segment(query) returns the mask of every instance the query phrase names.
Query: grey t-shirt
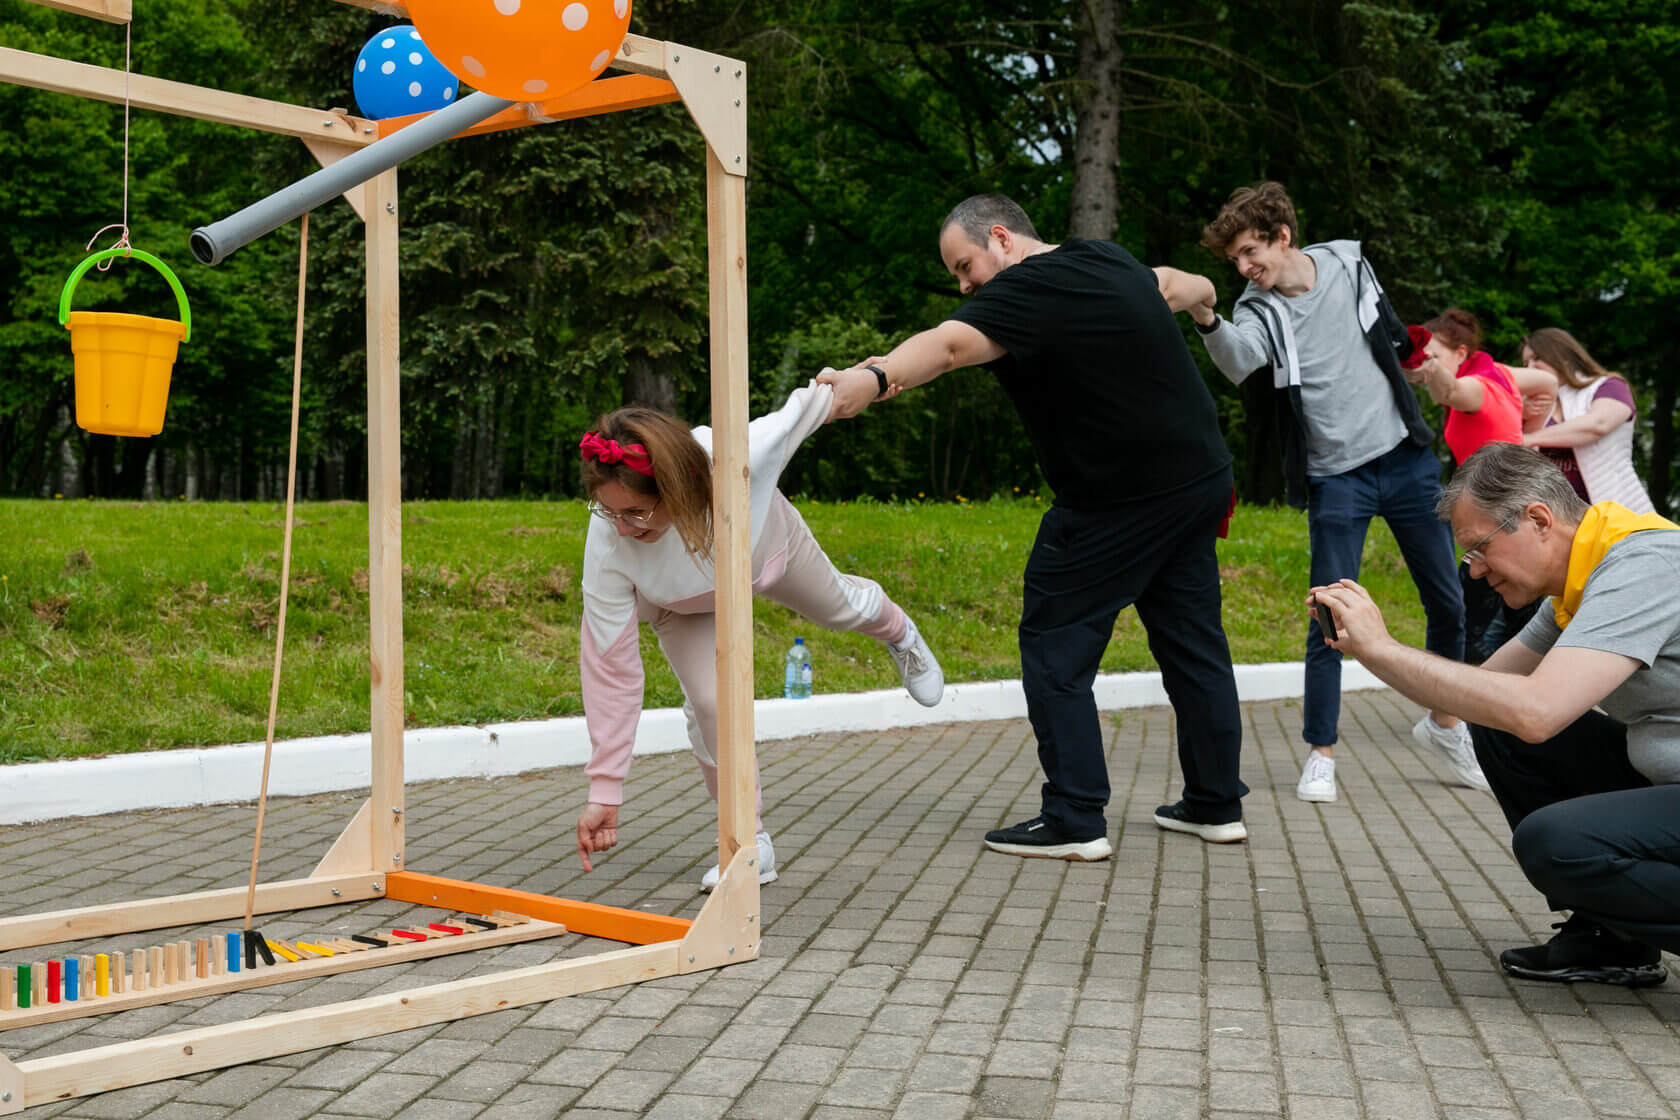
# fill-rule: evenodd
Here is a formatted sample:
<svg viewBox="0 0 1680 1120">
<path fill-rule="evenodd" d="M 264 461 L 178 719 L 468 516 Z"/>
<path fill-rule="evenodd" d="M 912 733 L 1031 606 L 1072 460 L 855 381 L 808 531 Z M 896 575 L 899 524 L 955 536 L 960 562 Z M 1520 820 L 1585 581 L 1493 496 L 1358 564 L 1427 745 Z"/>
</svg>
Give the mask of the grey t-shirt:
<svg viewBox="0 0 1680 1120">
<path fill-rule="evenodd" d="M 1586 582 L 1580 607 L 1560 632 L 1548 599 L 1518 636 L 1528 648 L 1543 654 L 1556 645 L 1602 650 L 1637 659 L 1642 665 L 1597 705 L 1608 715 L 1627 726 L 1628 761 L 1655 784 L 1680 783 L 1680 531 L 1650 530 L 1635 533 L 1612 545 Z"/>
<path fill-rule="evenodd" d="M 1359 323 L 1354 276 L 1328 249 L 1314 247 L 1305 251 L 1317 267 L 1317 280 L 1309 291 L 1281 301 L 1289 314 L 1299 356 L 1302 402 L 1306 430 L 1307 472 L 1309 476 L 1332 476 L 1352 470 L 1386 453 L 1407 436 L 1406 425 L 1395 403 L 1390 384 L 1375 359 Z"/>
</svg>

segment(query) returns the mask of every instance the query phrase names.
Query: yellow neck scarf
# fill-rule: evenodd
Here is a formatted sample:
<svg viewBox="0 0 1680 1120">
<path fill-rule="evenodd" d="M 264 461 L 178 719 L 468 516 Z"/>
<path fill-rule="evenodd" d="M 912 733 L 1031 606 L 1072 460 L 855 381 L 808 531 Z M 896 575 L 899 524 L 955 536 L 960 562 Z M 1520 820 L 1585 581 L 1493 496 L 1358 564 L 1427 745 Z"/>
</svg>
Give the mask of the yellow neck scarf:
<svg viewBox="0 0 1680 1120">
<path fill-rule="evenodd" d="M 1618 503 L 1607 501 L 1590 506 L 1573 537 L 1564 592 L 1560 599 L 1554 599 L 1554 616 L 1560 629 L 1565 627 L 1579 607 L 1587 580 L 1612 546 L 1633 533 L 1648 530 L 1680 530 L 1680 526 L 1656 514 L 1636 514 Z"/>
</svg>

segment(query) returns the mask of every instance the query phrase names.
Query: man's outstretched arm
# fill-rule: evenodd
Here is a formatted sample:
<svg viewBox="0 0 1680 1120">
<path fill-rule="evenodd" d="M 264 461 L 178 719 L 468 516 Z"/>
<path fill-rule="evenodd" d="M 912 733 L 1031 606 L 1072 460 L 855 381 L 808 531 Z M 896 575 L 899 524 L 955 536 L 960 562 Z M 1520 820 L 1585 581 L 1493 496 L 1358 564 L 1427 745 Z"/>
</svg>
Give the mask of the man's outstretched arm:
<svg viewBox="0 0 1680 1120">
<path fill-rule="evenodd" d="M 987 363 L 1005 355 L 1005 349 L 974 327 L 956 320 L 946 320 L 937 326 L 911 336 L 885 356 L 843 370 L 825 371 L 816 380 L 835 386 L 835 399 L 829 421 L 853 417 L 861 412 L 882 393 L 879 377 L 864 365 L 874 365 L 886 375 L 888 391 L 916 387 L 952 370 Z"/>
<path fill-rule="evenodd" d="M 1194 320 L 1204 326 L 1211 326 L 1216 320 L 1217 292 L 1209 277 L 1168 267 L 1158 267 L 1154 270 L 1161 295 L 1173 312 L 1189 311 Z"/>
</svg>

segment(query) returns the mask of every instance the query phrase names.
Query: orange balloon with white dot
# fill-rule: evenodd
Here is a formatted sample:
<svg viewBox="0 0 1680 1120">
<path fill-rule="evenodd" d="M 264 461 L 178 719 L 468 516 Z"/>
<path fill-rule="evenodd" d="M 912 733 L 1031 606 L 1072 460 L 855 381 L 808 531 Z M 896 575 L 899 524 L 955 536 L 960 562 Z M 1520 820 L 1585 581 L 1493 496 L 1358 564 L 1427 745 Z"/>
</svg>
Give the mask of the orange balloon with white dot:
<svg viewBox="0 0 1680 1120">
<path fill-rule="evenodd" d="M 407 0 L 407 12 L 433 55 L 465 84 L 513 102 L 549 100 L 582 87 L 601 73 L 616 53 L 629 28 L 630 0 Z"/>
</svg>

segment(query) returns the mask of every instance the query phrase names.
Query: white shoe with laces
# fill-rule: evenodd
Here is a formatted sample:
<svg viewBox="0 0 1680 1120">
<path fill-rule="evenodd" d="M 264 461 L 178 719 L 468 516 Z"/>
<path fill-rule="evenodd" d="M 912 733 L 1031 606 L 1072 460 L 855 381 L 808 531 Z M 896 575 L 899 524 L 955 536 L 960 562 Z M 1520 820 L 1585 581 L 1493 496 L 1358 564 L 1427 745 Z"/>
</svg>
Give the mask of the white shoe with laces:
<svg viewBox="0 0 1680 1120">
<path fill-rule="evenodd" d="M 1335 763 L 1333 758 L 1323 755 L 1315 748 L 1309 754 L 1297 786 L 1296 795 L 1302 801 L 1321 803 L 1331 803 L 1336 801 L 1338 796 L 1335 774 Z"/>
<path fill-rule="evenodd" d="M 906 635 L 899 645 L 884 643 L 889 654 L 899 670 L 904 687 L 919 704 L 926 707 L 936 706 L 941 701 L 944 682 L 942 669 L 911 619 L 906 616 Z"/>
<path fill-rule="evenodd" d="M 1426 712 L 1412 730 L 1412 736 L 1419 745 L 1437 751 L 1464 785 L 1485 792 L 1492 792 L 1476 758 L 1468 724 L 1462 720 L 1451 727 L 1440 727 Z"/>
<path fill-rule="evenodd" d="M 766 832 L 761 831 L 756 834 L 758 877 L 761 885 L 775 881 L 778 877 L 775 862 L 775 854 L 770 835 Z M 703 875 L 699 888 L 704 892 L 710 892 L 716 887 L 721 877 L 719 867 L 715 865 Z"/>
</svg>

